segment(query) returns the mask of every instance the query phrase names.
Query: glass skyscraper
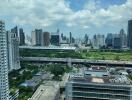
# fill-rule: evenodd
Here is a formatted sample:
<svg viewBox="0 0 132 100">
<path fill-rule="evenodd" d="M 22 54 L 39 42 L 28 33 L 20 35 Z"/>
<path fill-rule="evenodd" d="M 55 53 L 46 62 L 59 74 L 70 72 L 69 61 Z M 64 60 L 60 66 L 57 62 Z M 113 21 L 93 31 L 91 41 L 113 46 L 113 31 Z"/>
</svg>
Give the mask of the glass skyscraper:
<svg viewBox="0 0 132 100">
<path fill-rule="evenodd" d="M 132 49 L 132 20 L 129 20 L 128 23 L 128 47 Z"/>
</svg>

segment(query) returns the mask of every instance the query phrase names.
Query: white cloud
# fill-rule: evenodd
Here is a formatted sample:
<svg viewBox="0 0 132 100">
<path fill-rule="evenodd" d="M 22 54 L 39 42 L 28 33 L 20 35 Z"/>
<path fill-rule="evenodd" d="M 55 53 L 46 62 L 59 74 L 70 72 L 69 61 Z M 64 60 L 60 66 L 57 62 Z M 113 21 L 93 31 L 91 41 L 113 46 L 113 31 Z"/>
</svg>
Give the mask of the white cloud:
<svg viewBox="0 0 132 100">
<path fill-rule="evenodd" d="M 84 30 L 85 29 L 91 28 L 88 26 L 83 26 Z"/>
<path fill-rule="evenodd" d="M 126 25 L 127 21 L 130 19 L 132 19 L 132 0 L 128 0 L 125 4 L 119 5 L 112 5 L 107 8 L 108 9 L 101 8 L 99 0 L 95 1 L 97 0 L 89 0 L 85 5 L 83 10 L 75 12 L 71 16 L 68 20 L 68 21 L 72 22 L 72 24 L 75 25 L 82 26 L 86 27 L 85 26 L 91 27 L 91 25 L 97 27 L 106 27 L 106 25 L 109 26 L 116 26 L 114 27 L 121 25 Z M 73 24 L 73 23 L 77 23 L 75 24 Z"/>
<path fill-rule="evenodd" d="M 94 11 L 100 8 L 100 0 L 87 0 L 86 4 L 84 5 L 84 9 L 92 11 Z"/>
<path fill-rule="evenodd" d="M 47 0 L 4 0 L 6 1 L 0 0 L 0 2 L 3 2 L 1 3 L 0 4 L 0 15 L 11 16 L 15 17 L 12 19 L 14 23 L 21 24 L 29 24 L 35 26 L 33 25 L 45 26 L 49 26 L 56 23 L 58 21 L 65 19 L 65 18 L 68 14 L 69 16 L 72 11 L 68 6 L 64 0 L 51 0 L 53 1 Z"/>
<path fill-rule="evenodd" d="M 60 23 L 65 25 L 68 27 L 75 27 L 79 28 L 80 27 L 85 28 L 83 29 L 89 28 L 92 26 L 100 27 L 104 27 L 107 25 L 115 26 L 123 24 L 127 22 L 127 20 L 132 18 L 132 0 L 128 0 L 125 4 L 119 5 L 112 5 L 107 8 L 108 9 L 101 8 L 100 1 L 101 0 L 88 0 L 88 2 L 84 5 L 84 9 L 79 11 L 74 11 L 70 8 L 69 3 L 64 0 L 0 0 L 0 16 L 12 16 L 12 22 L 16 24 L 23 25 L 27 25 L 45 27 L 52 26 L 56 26 L 56 24 Z"/>
</svg>

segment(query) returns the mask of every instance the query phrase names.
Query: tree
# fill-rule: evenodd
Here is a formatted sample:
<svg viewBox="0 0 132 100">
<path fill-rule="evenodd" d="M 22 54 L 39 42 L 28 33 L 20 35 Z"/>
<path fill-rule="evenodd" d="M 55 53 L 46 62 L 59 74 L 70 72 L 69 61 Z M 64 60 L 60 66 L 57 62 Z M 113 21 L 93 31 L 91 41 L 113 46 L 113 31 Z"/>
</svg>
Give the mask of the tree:
<svg viewBox="0 0 132 100">
<path fill-rule="evenodd" d="M 115 60 L 120 60 L 120 57 L 117 55 L 115 58 Z"/>
<path fill-rule="evenodd" d="M 51 70 L 51 73 L 55 75 L 53 76 L 56 76 L 63 75 L 65 71 L 63 67 L 59 65 L 54 65 Z"/>
<path fill-rule="evenodd" d="M 13 77 L 17 77 L 15 76 L 19 75 L 19 72 L 15 70 L 13 70 L 13 71 L 9 73 L 9 78 Z"/>
<path fill-rule="evenodd" d="M 105 60 L 105 57 L 103 55 L 102 60 Z"/>
<path fill-rule="evenodd" d="M 26 87 L 20 86 L 19 89 L 20 89 L 20 93 L 27 92 L 25 93 L 33 92 L 33 89 L 30 87 Z"/>
</svg>

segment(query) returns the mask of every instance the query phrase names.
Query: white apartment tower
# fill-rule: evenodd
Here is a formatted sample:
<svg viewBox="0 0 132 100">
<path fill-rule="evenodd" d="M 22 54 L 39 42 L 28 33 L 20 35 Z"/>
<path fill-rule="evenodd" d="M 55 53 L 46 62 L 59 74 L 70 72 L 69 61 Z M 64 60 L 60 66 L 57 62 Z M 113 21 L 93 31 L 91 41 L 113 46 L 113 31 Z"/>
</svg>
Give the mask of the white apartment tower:
<svg viewBox="0 0 132 100">
<path fill-rule="evenodd" d="M 34 32 L 33 30 L 31 35 L 32 39 L 31 43 L 33 46 L 36 45 L 36 35 L 35 30 Z"/>
<path fill-rule="evenodd" d="M 7 49 L 7 43 L 6 36 L 5 27 L 5 23 L 2 21 L 0 21 L 0 100 L 9 100 L 9 93 L 8 78 L 8 64 Z"/>
<path fill-rule="evenodd" d="M 96 34 L 98 35 L 94 35 L 93 40 L 92 42 L 93 46 L 94 49 L 98 49 L 103 46 L 105 45 L 105 36 L 100 34 Z"/>
<path fill-rule="evenodd" d="M 20 68 L 19 53 L 19 39 L 16 33 L 14 32 L 15 33 L 7 31 L 7 46 L 8 50 L 7 48 L 8 52 L 8 69 L 9 71 L 21 69 Z"/>
</svg>

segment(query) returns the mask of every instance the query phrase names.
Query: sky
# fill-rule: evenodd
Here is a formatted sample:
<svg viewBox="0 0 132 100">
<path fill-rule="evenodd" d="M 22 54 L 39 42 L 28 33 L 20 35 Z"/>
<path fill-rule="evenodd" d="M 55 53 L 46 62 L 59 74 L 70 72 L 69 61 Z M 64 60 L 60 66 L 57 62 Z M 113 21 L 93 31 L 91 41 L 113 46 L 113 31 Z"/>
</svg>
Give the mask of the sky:
<svg viewBox="0 0 132 100">
<path fill-rule="evenodd" d="M 45 31 L 54 32 L 59 28 L 60 32 L 68 36 L 71 31 L 74 37 L 83 37 L 86 33 L 90 36 L 94 35 L 95 34 L 100 34 L 115 33 L 119 33 L 120 29 L 123 28 L 126 32 L 127 34 L 127 26 L 128 20 L 132 19 L 132 0 L 0 0 L 0 20 L 4 20 L 6 24 L 6 29 L 8 30 L 14 27 L 15 26 L 21 27 L 23 28 L 25 33 L 29 35 L 31 35 L 31 31 L 35 29 L 36 28 L 42 28 L 44 32 Z"/>
</svg>

